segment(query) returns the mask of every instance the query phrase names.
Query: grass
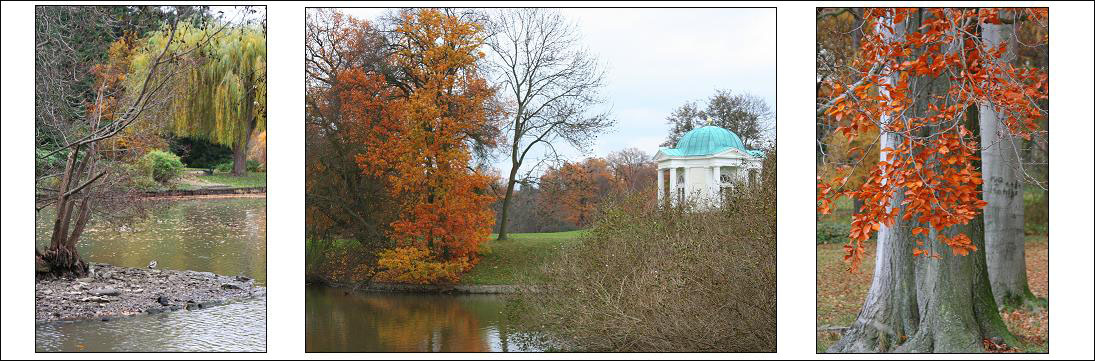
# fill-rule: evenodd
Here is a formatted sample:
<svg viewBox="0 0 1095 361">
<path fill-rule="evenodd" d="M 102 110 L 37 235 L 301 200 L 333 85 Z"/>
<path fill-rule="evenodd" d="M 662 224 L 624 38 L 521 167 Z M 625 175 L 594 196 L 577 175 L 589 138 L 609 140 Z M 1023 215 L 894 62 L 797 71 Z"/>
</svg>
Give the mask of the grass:
<svg viewBox="0 0 1095 361">
<path fill-rule="evenodd" d="M 197 176 L 197 179 L 212 183 L 223 184 L 232 187 L 240 188 L 249 187 L 264 187 L 267 183 L 266 172 L 249 172 L 244 176 L 237 177 L 226 173 L 216 173 L 212 175 L 203 175 Z"/>
<path fill-rule="evenodd" d="M 487 284 L 496 285 L 513 284 L 527 276 L 534 280 L 539 279 L 540 267 L 547 258 L 555 253 L 564 245 L 575 241 L 584 231 L 575 231 L 548 233 L 518 233 L 510 234 L 508 240 L 496 240 L 497 235 L 492 235 L 485 248 L 490 249 L 472 270 L 461 278 L 463 284 Z"/>
</svg>

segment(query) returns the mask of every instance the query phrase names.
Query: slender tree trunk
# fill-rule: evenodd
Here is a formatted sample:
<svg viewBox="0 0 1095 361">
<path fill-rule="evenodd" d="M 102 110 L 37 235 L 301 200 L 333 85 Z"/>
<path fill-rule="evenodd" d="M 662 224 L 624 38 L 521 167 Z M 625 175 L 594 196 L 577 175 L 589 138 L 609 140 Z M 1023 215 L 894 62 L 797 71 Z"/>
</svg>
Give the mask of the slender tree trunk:
<svg viewBox="0 0 1095 361">
<path fill-rule="evenodd" d="M 990 280 L 995 299 L 998 304 L 1009 307 L 1020 307 L 1036 300 L 1029 288 L 1027 279 L 1024 243 L 1024 209 L 1023 188 L 1018 176 L 1019 159 L 1018 155 L 1020 139 L 1013 137 L 1003 123 L 1007 115 L 997 111 L 995 105 L 987 102 L 980 105 L 980 129 L 984 142 L 981 154 L 985 184 L 984 200 L 989 204 L 984 208 L 986 252 Z M 981 28 L 982 39 L 986 47 L 994 48 L 1003 43 L 1007 43 L 1007 50 L 999 61 L 1006 64 L 1014 61 L 1016 45 L 1013 25 L 982 23 Z"/>
<path fill-rule="evenodd" d="M 81 205 L 77 215 L 76 228 L 72 233 L 68 232 L 73 220 L 72 216 L 76 200 L 68 192 L 80 183 L 80 179 L 87 162 L 93 162 L 92 154 L 95 148 L 88 151 L 83 163 L 79 162 L 79 151 L 81 147 L 77 145 L 72 148 L 67 159 L 57 198 L 55 220 L 50 244 L 46 250 L 40 253 L 36 252 L 36 277 L 83 277 L 87 271 L 87 265 L 80 256 L 75 246 L 88 216 L 86 209 L 87 205 L 86 199 Z"/>
<path fill-rule="evenodd" d="M 504 240 L 508 239 L 508 232 L 507 228 L 508 222 L 508 212 L 510 205 L 516 182 L 515 178 L 518 165 L 514 165 L 511 169 L 507 184 L 506 194 L 503 200 L 499 231 L 497 239 L 500 240 Z"/>
<path fill-rule="evenodd" d="M 890 204 L 901 209 L 896 221 L 892 227 L 883 225 L 878 232 L 876 252 L 876 261 L 871 285 L 865 302 L 852 326 L 838 342 L 829 348 L 828 352 L 860 353 L 875 352 L 888 352 L 894 349 L 905 339 L 919 328 L 919 317 L 916 296 L 914 265 L 913 261 L 911 228 L 915 226 L 912 221 L 902 221 L 904 190 L 899 188 L 891 195 Z M 901 138 L 896 133 L 881 133 L 880 148 L 896 148 Z M 885 161 L 887 153 L 881 152 L 880 159 Z"/>
</svg>

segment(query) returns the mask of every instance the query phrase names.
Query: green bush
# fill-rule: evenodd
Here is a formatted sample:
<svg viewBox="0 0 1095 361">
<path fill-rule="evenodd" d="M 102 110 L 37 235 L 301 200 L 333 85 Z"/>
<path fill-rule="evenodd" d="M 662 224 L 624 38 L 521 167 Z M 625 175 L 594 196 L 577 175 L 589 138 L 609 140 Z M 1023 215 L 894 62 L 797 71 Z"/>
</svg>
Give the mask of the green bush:
<svg viewBox="0 0 1095 361">
<path fill-rule="evenodd" d="M 850 233 L 850 224 L 845 222 L 819 222 L 816 226 L 816 244 L 844 243 L 848 241 L 848 237 Z"/>
<path fill-rule="evenodd" d="M 251 172 L 259 172 L 263 170 L 263 165 L 259 162 L 258 161 L 249 159 L 246 163 L 247 163 L 247 170 Z"/>
<path fill-rule="evenodd" d="M 143 173 L 157 182 L 165 183 L 177 177 L 182 171 L 184 166 L 179 157 L 172 153 L 159 150 L 152 150 L 140 159 L 139 164 Z"/>
</svg>

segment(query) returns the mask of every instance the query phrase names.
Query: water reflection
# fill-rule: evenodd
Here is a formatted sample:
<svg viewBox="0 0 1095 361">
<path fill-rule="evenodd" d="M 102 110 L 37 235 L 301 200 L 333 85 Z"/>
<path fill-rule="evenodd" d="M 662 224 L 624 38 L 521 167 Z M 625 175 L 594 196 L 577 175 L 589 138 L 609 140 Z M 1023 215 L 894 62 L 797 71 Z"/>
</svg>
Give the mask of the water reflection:
<svg viewBox="0 0 1095 361">
<path fill-rule="evenodd" d="M 307 287 L 306 292 L 306 352 L 450 352 L 527 351 L 515 344 L 504 314 L 506 301 L 504 297 L 491 295 L 438 295 L 416 294 L 360 293 L 348 294 L 345 290 L 325 287 Z"/>
<path fill-rule="evenodd" d="M 238 198 L 169 200 L 150 201 L 147 214 L 125 222 L 109 222 L 93 217 L 77 248 L 86 261 L 129 267 L 145 267 L 152 260 L 157 260 L 159 268 L 204 271 L 227 275 L 241 275 L 254 278 L 259 285 L 266 285 L 266 198 Z M 48 245 L 54 213 L 50 210 L 43 210 L 38 214 L 36 224 L 36 241 L 39 248 Z"/>
</svg>

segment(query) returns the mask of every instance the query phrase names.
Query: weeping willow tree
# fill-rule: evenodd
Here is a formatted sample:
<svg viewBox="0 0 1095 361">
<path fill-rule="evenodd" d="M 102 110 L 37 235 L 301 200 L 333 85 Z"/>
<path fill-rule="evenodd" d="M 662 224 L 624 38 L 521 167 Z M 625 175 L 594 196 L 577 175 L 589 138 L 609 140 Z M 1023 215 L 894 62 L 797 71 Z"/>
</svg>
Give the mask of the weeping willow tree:
<svg viewBox="0 0 1095 361">
<path fill-rule="evenodd" d="M 263 28 L 252 26 L 242 26 L 228 29 L 184 23 L 179 26 L 178 33 L 173 41 L 183 45 L 196 43 L 205 38 L 213 38 L 202 46 L 185 54 L 179 60 L 187 65 L 171 85 L 174 96 L 169 102 L 163 105 L 164 112 L 148 115 L 152 117 L 166 117 L 171 130 L 178 136 L 202 138 L 231 148 L 234 153 L 233 175 L 244 175 L 246 171 L 246 158 L 252 132 L 265 130 L 266 96 L 266 36 Z M 148 38 L 147 49 L 154 49 L 168 41 L 166 34 L 156 33 Z M 133 71 L 140 73 L 143 62 L 139 56 L 134 62 Z"/>
</svg>

